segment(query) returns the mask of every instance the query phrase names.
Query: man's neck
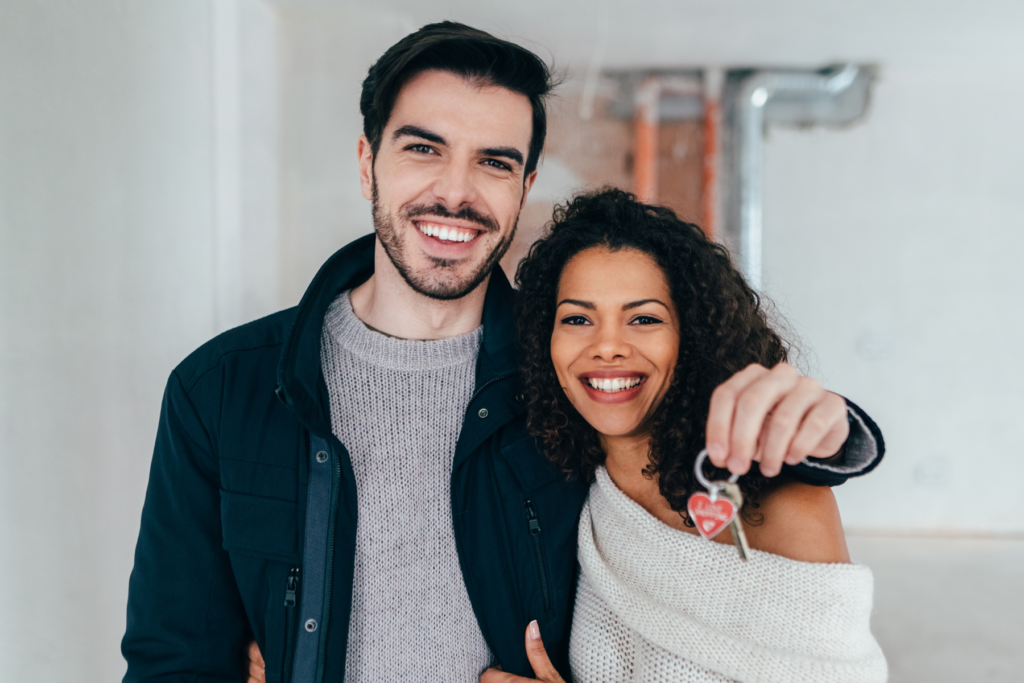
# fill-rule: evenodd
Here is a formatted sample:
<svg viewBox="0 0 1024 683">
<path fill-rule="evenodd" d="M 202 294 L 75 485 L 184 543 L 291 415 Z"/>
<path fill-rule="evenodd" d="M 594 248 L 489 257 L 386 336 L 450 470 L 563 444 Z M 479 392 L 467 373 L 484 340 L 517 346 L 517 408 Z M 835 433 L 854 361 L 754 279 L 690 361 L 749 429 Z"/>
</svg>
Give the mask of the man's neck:
<svg viewBox="0 0 1024 683">
<path fill-rule="evenodd" d="M 480 326 L 489 276 L 474 291 L 459 299 L 446 301 L 433 299 L 413 290 L 397 271 L 380 242 L 376 239 L 374 259 L 374 276 L 352 291 L 350 297 L 354 314 L 368 326 L 387 335 L 407 339 L 426 340 L 448 338 L 471 332 Z"/>
</svg>

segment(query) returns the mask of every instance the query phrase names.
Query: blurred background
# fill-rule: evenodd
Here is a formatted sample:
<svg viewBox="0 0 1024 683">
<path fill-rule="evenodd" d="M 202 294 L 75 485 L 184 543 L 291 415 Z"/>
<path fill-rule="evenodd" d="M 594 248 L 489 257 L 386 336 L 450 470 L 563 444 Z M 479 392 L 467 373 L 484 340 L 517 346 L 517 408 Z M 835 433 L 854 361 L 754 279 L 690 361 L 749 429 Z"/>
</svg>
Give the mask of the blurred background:
<svg viewBox="0 0 1024 683">
<path fill-rule="evenodd" d="M 368 66 L 390 45 L 422 24 L 453 18 L 534 49 L 566 77 L 550 106 L 550 132 L 539 178 L 504 267 L 513 268 L 556 204 L 577 188 L 614 183 L 672 207 L 731 247 L 797 336 L 807 372 L 862 405 L 883 427 L 889 454 L 877 472 L 837 489 L 854 560 L 871 565 L 876 575 L 875 630 L 889 659 L 892 681 L 1016 681 L 1024 667 L 1024 508 L 1022 255 L 1024 247 L 1024 4 L 1016 0 L 451 0 L 174 0 L 0 0 L 0 680 L 15 681 L 119 681 L 127 587 L 163 387 L 170 370 L 194 348 L 229 327 L 296 303 L 318 267 L 335 249 L 371 230 L 370 208 L 359 192 L 355 149 L 361 126 L 357 95 Z"/>
</svg>

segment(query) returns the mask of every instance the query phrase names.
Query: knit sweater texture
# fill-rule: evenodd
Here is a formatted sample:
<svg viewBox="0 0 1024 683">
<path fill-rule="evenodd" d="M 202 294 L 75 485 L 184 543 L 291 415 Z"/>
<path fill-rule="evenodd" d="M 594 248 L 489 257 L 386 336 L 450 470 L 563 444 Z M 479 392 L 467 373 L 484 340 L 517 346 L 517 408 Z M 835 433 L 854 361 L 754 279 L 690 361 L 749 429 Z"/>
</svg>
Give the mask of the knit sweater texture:
<svg viewBox="0 0 1024 683">
<path fill-rule="evenodd" d="M 800 562 L 752 549 L 749 562 L 742 562 L 733 546 L 708 541 L 664 524 L 618 489 L 604 468 L 598 468 L 579 526 L 579 555 L 581 571 L 570 644 L 571 663 L 576 683 L 662 682 L 711 683 L 883 683 L 887 677 L 886 659 L 870 631 L 873 579 L 870 569 L 861 565 Z"/>
<path fill-rule="evenodd" d="M 451 514 L 450 483 L 454 454 L 465 412 L 472 397 L 482 328 L 454 338 L 428 341 L 399 340 L 369 329 L 354 314 L 347 291 L 332 302 L 324 321 L 321 361 L 330 400 L 332 430 L 348 451 L 355 477 L 358 505 L 353 596 L 346 663 L 345 681 L 445 681 L 474 683 L 492 660 L 465 588 L 456 548 Z"/>
</svg>

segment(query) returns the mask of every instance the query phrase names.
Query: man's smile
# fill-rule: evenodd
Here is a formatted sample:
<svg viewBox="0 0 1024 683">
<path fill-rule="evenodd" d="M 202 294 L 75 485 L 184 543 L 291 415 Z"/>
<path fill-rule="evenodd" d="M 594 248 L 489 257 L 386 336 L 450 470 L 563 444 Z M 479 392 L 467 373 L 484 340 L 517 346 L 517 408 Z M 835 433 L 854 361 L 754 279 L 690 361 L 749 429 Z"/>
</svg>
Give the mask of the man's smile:
<svg viewBox="0 0 1024 683">
<path fill-rule="evenodd" d="M 440 241 L 446 243 L 450 243 L 469 242 L 475 239 L 482 231 L 477 229 L 440 223 L 431 221 L 420 220 L 418 221 L 413 221 L 417 228 L 423 235 L 436 238 Z"/>
</svg>

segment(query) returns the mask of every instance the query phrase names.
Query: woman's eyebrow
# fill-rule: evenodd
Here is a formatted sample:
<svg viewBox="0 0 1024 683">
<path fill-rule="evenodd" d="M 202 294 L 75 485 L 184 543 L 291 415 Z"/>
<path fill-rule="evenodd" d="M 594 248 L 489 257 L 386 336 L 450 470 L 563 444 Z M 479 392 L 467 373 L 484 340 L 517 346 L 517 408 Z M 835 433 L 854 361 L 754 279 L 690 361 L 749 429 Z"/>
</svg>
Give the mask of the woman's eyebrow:
<svg viewBox="0 0 1024 683">
<path fill-rule="evenodd" d="M 593 310 L 596 308 L 594 304 L 590 302 L 578 300 L 570 299 L 564 299 L 557 304 L 556 308 L 564 304 L 571 304 L 576 305 L 589 310 Z"/>
<path fill-rule="evenodd" d="M 639 307 L 645 304 L 650 303 L 655 303 L 661 305 L 668 310 L 670 310 L 668 306 L 660 300 L 654 299 L 646 299 L 624 304 L 622 308 L 623 311 L 628 310 Z"/>
</svg>

